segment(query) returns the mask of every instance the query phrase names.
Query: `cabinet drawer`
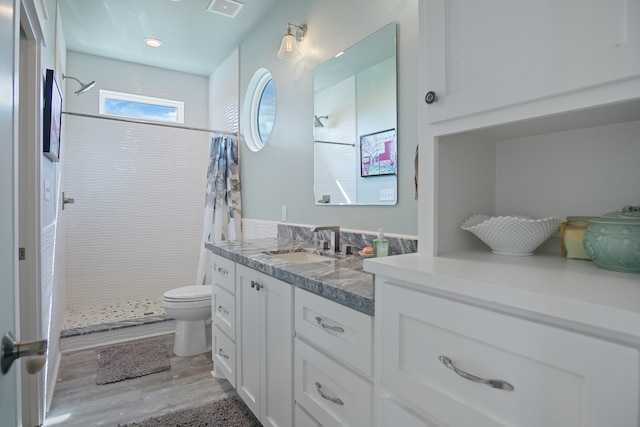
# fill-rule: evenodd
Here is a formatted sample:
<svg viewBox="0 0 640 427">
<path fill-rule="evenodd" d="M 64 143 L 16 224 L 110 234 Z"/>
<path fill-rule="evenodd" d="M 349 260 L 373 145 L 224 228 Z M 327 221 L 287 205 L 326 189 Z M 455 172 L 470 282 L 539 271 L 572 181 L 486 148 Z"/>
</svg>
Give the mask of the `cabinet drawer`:
<svg viewBox="0 0 640 427">
<path fill-rule="evenodd" d="M 444 427 L 444 426 L 427 421 L 408 412 L 391 401 L 385 398 L 381 398 L 379 402 L 379 420 L 376 425 L 382 427 L 390 426 L 413 427 Z"/>
<path fill-rule="evenodd" d="M 564 426 L 638 426 L 638 379 L 639 361 L 638 350 L 576 333 L 396 286 L 381 279 L 376 289 L 376 315 L 380 330 L 381 383 L 399 397 L 427 415 L 453 426 Z M 440 356 L 447 356 L 456 367 L 478 377 L 507 381 L 515 388 L 511 391 L 493 388 L 464 378 L 438 360 Z"/>
<path fill-rule="evenodd" d="M 213 254 L 212 271 L 212 276 L 213 280 L 212 283 L 220 286 L 232 294 L 235 294 L 235 262 L 221 256 Z"/>
<path fill-rule="evenodd" d="M 315 421 L 301 406 L 296 404 L 294 411 L 294 423 L 295 427 L 323 427 Z"/>
<path fill-rule="evenodd" d="M 235 344 L 214 324 L 213 330 L 212 358 L 216 369 L 218 369 L 226 378 L 234 388 L 236 385 L 236 351 Z"/>
<path fill-rule="evenodd" d="M 233 341 L 235 341 L 236 328 L 235 309 L 236 311 L 235 296 L 215 283 L 212 288 L 212 321 Z"/>
<path fill-rule="evenodd" d="M 357 370 L 370 377 L 372 376 L 373 330 L 373 317 L 364 314 L 309 292 L 295 288 L 295 326 L 296 334 L 303 337 Z"/>
<path fill-rule="evenodd" d="M 306 409 L 312 417 L 325 427 L 354 426 L 370 427 L 372 423 L 372 405 L 373 389 L 370 383 L 335 361 L 308 345 L 296 337 L 295 342 L 295 401 Z"/>
</svg>

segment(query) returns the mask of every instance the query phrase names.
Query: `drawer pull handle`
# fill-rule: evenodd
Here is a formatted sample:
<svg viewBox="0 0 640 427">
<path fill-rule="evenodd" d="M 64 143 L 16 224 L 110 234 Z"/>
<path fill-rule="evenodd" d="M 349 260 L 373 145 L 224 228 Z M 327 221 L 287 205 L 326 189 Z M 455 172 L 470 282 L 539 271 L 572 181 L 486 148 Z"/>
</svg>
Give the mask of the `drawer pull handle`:
<svg viewBox="0 0 640 427">
<path fill-rule="evenodd" d="M 322 391 L 322 386 L 319 382 L 315 382 L 315 383 L 317 390 L 321 397 L 335 404 L 340 405 L 344 405 L 343 401 L 341 399 L 334 397 L 329 396 Z"/>
<path fill-rule="evenodd" d="M 228 276 L 229 273 L 228 270 L 221 268 L 223 267 L 218 267 L 217 272 L 226 276 Z"/>
<path fill-rule="evenodd" d="M 322 317 L 316 316 L 315 319 L 319 326 L 323 327 L 321 328 L 341 333 L 344 333 L 344 329 L 342 327 L 338 326 L 332 326 L 328 325 L 322 321 Z"/>
<path fill-rule="evenodd" d="M 229 314 L 229 311 L 225 308 L 223 306 L 219 305 L 218 307 L 218 311 L 223 313 L 227 315 Z"/>
<path fill-rule="evenodd" d="M 229 357 L 222 349 L 221 347 L 218 352 L 218 354 L 222 357 L 226 359 L 229 359 Z"/>
<path fill-rule="evenodd" d="M 255 281 L 251 281 L 251 288 L 255 288 L 257 292 L 258 291 L 262 288 L 264 287 L 264 286 Z"/>
<path fill-rule="evenodd" d="M 446 367 L 454 371 L 458 375 L 470 381 L 485 384 L 491 387 L 495 388 L 510 391 L 515 389 L 510 383 L 500 380 L 488 379 L 484 379 L 468 373 L 462 370 L 455 366 L 450 358 L 440 355 L 439 359 Z"/>
</svg>

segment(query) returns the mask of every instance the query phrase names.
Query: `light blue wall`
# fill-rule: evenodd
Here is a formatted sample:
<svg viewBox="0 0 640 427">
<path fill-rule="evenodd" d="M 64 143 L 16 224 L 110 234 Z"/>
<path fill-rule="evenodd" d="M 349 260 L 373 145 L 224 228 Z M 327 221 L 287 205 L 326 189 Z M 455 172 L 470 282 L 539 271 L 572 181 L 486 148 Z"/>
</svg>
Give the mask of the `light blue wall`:
<svg viewBox="0 0 640 427">
<path fill-rule="evenodd" d="M 249 81 L 256 70 L 262 67 L 268 68 L 274 77 L 277 100 L 276 119 L 271 137 L 265 148 L 256 154 L 245 148 L 241 155 L 241 172 L 244 218 L 280 221 L 282 205 L 288 206 L 288 222 L 304 224 L 336 224 L 348 229 L 375 230 L 381 227 L 390 233 L 417 235 L 417 203 L 414 199 L 414 156 L 418 139 L 418 65 L 417 61 L 418 11 L 418 0 L 353 0 L 346 2 L 339 0 L 285 0 L 240 47 L 240 100 L 242 104 Z M 397 22 L 398 98 L 398 204 L 393 206 L 314 206 L 313 183 L 313 70 L 318 65 L 389 23 Z M 301 44 L 303 56 L 300 60 L 289 62 L 278 59 L 276 53 L 288 23 L 309 25 L 307 37 Z"/>
</svg>

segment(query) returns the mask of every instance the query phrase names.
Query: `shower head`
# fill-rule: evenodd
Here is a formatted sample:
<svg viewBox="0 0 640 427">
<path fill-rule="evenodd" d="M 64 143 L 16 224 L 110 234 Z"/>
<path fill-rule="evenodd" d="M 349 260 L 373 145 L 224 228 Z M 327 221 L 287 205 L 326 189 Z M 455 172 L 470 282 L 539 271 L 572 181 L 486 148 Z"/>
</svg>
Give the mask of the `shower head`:
<svg viewBox="0 0 640 427">
<path fill-rule="evenodd" d="M 328 116 L 320 116 L 314 115 L 314 127 L 324 127 L 324 125 L 321 121 L 320 119 L 328 119 Z"/>
<path fill-rule="evenodd" d="M 80 95 L 86 92 L 95 86 L 96 81 L 92 81 L 86 84 L 85 84 L 78 79 L 74 77 L 66 75 L 63 74 L 63 79 L 68 79 L 66 78 L 72 79 L 76 81 L 81 85 L 80 89 L 74 92 L 76 95 Z"/>
</svg>

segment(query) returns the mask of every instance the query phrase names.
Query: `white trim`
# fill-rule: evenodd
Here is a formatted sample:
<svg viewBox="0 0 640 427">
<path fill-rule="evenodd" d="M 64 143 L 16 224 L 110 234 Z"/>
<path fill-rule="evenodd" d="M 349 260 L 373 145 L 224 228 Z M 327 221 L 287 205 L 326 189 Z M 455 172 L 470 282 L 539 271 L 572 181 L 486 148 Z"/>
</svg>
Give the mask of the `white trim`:
<svg viewBox="0 0 640 427">
<path fill-rule="evenodd" d="M 146 117 L 119 115 L 109 114 L 105 112 L 105 103 L 106 99 L 112 99 L 135 103 L 139 103 L 153 105 L 176 108 L 177 112 L 177 116 L 176 120 L 165 120 L 157 119 L 154 121 L 164 121 L 180 123 L 184 123 L 184 102 L 140 95 L 104 90 L 99 90 L 99 114 L 108 116 L 129 117 L 138 119 L 153 120 Z"/>
<path fill-rule="evenodd" d="M 41 125 L 43 73 L 41 67 L 41 45 L 34 32 L 22 26 L 28 36 L 20 41 L 20 104 L 18 108 L 20 118 L 18 135 L 19 143 L 18 168 L 19 191 L 19 246 L 26 249 L 26 259 L 19 262 L 18 279 L 20 284 L 19 291 L 20 332 L 19 341 L 50 339 L 46 330 L 46 320 L 42 316 L 42 278 L 41 274 L 42 256 L 41 246 L 42 214 L 41 198 L 43 193 L 42 184 L 42 129 Z M 22 395 L 22 421 L 25 426 L 40 425 L 44 422 L 46 407 L 46 374 L 49 367 L 46 365 L 39 373 L 32 375 L 23 374 L 21 379 Z M 52 360 L 47 354 L 47 365 Z"/>
<path fill-rule="evenodd" d="M 26 35 L 31 39 L 34 39 L 38 41 L 45 41 L 44 32 L 45 19 L 46 21 L 49 16 L 44 0 L 21 0 L 20 3 L 21 7 L 20 20 L 22 27 L 30 33 Z"/>
</svg>

